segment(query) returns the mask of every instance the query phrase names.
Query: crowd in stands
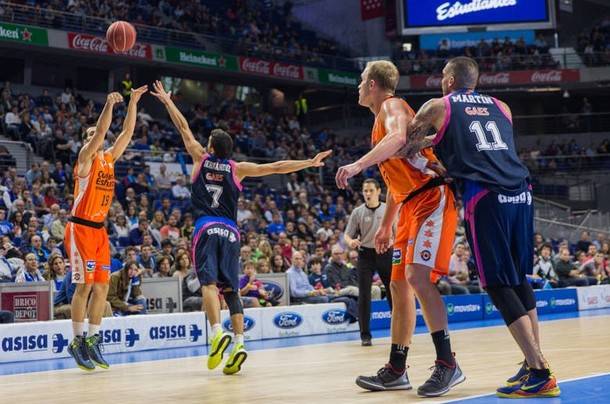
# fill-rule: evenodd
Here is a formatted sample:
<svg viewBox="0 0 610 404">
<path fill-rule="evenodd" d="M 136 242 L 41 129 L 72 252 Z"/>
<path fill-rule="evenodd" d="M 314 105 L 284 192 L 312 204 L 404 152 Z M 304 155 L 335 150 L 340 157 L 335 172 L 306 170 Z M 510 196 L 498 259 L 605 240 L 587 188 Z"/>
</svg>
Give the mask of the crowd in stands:
<svg viewBox="0 0 610 404">
<path fill-rule="evenodd" d="M 240 291 L 247 307 L 277 305 L 279 297 L 264 288 L 256 274 L 287 272 L 292 302 L 345 301 L 349 312 L 357 296 L 357 252 L 346 247 L 343 236 L 349 214 L 363 200 L 355 185 L 352 191 L 341 192 L 323 183 L 319 171 L 305 171 L 290 175 L 278 190 L 259 183 L 248 183 L 238 203 L 237 221 L 242 234 Z M 8 83 L 1 91 L 5 117 L 15 106 L 31 119 L 12 129 L 7 124 L 5 133 L 27 141 L 34 137 L 33 146 L 40 154 L 56 159 L 54 165 L 46 161 L 36 163 L 20 178 L 14 165 L 4 170 L 0 179 L 0 279 L 10 282 L 28 282 L 44 279 L 53 280 L 58 318 L 70 314 L 68 309 L 74 289 L 63 243 L 65 226 L 73 200 L 73 180 L 72 165 L 80 145 L 79 136 L 97 117 L 100 107 L 67 89 L 57 96 L 44 92 L 39 96 L 13 94 Z M 185 310 L 198 310 L 202 307 L 198 281 L 192 270 L 190 247 L 194 229 L 194 219 L 189 211 L 189 177 L 187 172 L 176 175 L 168 173 L 164 162 L 154 175 L 140 154 L 132 152 L 125 156 L 131 159 L 116 169 L 116 198 L 109 213 L 106 227 L 111 240 L 112 274 L 106 315 L 121 315 L 146 312 L 146 301 L 139 286 L 143 278 L 177 277 L 182 283 Z M 368 149 L 367 138 L 342 140 L 325 130 L 310 134 L 299 120 L 289 115 L 279 117 L 253 109 L 238 101 L 218 103 L 217 107 L 194 106 L 187 115 L 193 131 L 203 143 L 212 128 L 222 125 L 235 135 L 235 158 L 264 157 L 273 159 L 308 158 L 320 150 L 333 149 L 335 153 L 325 168 L 330 172 Z M 595 241 L 583 240 L 574 246 L 555 242 L 548 252 L 536 238 L 537 268 L 532 282 L 541 287 L 575 285 L 608 282 L 608 243 L 602 234 Z M 464 229 L 460 226 L 451 261 L 451 273 L 437 285 L 444 294 L 477 293 L 481 291 L 472 255 L 463 237 Z M 132 147 L 151 150 L 161 155 L 161 150 L 179 150 L 169 125 L 141 110 Z M 120 109 L 106 139 L 109 144 L 121 129 Z M 371 295 L 381 298 L 385 292 L 377 276 Z M 38 131 L 32 121 L 49 130 Z M 375 168 L 364 174 L 373 177 Z"/>
<path fill-rule="evenodd" d="M 448 40 L 444 39 L 440 42 L 436 51 L 416 50 L 398 53 L 396 63 L 401 74 L 440 74 L 448 59 L 457 56 L 468 56 L 477 60 L 481 71 L 497 72 L 502 71 L 553 68 L 557 67 L 557 63 L 549 53 L 549 45 L 542 36 L 538 36 L 534 44 L 528 45 L 523 38 L 513 42 L 509 37 L 502 40 L 496 38 L 492 42 L 481 39 L 477 45 L 461 48 L 451 48 Z"/>
<path fill-rule="evenodd" d="M 557 142 L 553 140 L 544 148 L 540 143 L 530 148 L 521 148 L 519 152 L 520 157 L 532 172 L 547 171 L 565 171 L 577 168 L 598 169 L 610 169 L 610 139 L 605 139 L 597 145 L 592 144 L 587 146 L 580 145 L 574 138 L 569 141 Z"/>
<path fill-rule="evenodd" d="M 600 66 L 610 64 L 610 17 L 605 17 L 603 21 L 592 28 L 584 30 L 578 35 L 576 49 L 586 66 Z"/>
<path fill-rule="evenodd" d="M 84 28 L 104 32 L 110 22 L 118 20 L 130 21 L 138 27 L 146 26 L 162 28 L 174 31 L 166 38 L 153 36 L 149 39 L 166 40 L 176 39 L 185 42 L 187 46 L 200 48 L 212 43 L 216 46 L 220 45 L 223 51 L 243 56 L 255 56 L 280 60 L 289 60 L 309 64 L 326 66 L 337 56 L 345 56 L 335 42 L 319 37 L 315 32 L 303 28 L 292 14 L 292 3 L 288 1 L 276 6 L 272 0 L 215 0 L 206 2 L 182 0 L 144 0 L 125 2 L 118 2 L 110 0 L 52 0 L 43 3 L 34 1 L 25 2 L 35 9 L 22 7 L 18 4 L 5 3 L 0 6 L 0 17 L 5 20 L 14 20 L 16 11 L 25 13 L 31 21 L 25 21 L 32 24 L 63 28 L 68 24 L 65 12 L 73 14 L 75 18 L 70 19 L 69 23 L 83 23 Z M 102 19 L 97 24 L 84 17 L 94 17 Z M 192 33 L 197 35 L 178 35 L 183 33 Z M 215 38 L 205 38 L 200 35 L 211 36 Z M 346 67 L 353 68 L 353 64 L 349 63 Z M 78 27 L 67 25 L 73 30 Z M 147 33 L 143 32 L 146 39 Z"/>
</svg>

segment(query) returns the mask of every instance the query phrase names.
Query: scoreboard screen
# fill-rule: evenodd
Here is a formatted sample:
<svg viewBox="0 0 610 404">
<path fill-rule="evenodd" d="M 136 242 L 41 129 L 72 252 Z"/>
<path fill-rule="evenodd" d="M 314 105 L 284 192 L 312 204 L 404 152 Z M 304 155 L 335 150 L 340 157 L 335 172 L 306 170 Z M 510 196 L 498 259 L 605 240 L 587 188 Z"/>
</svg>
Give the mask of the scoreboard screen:
<svg viewBox="0 0 610 404">
<path fill-rule="evenodd" d="M 553 28 L 555 23 L 555 13 L 553 0 L 424 0 L 402 0 L 399 4 L 403 35 L 409 35 L 440 32 L 462 32 L 484 28 L 488 30 L 534 29 Z"/>
</svg>

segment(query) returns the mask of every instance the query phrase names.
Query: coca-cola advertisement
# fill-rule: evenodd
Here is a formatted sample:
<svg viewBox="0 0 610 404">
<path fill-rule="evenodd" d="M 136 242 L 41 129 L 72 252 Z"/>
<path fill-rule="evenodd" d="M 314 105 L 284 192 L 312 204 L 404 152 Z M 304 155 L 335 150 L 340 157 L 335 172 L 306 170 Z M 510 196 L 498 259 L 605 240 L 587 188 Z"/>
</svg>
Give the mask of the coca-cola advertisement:
<svg viewBox="0 0 610 404">
<path fill-rule="evenodd" d="M 279 62 L 269 61 L 248 57 L 240 57 L 240 71 L 247 73 L 256 74 L 299 80 L 303 80 L 304 76 L 304 71 L 302 66 L 283 63 Z"/>
<path fill-rule="evenodd" d="M 481 72 L 479 79 L 479 87 L 496 87 L 520 85 L 558 84 L 564 82 L 575 82 L 580 81 L 580 74 L 578 69 L 556 69 L 552 70 L 533 70 L 502 72 Z M 410 79 L 412 89 L 441 89 L 442 75 L 412 75 Z"/>
<path fill-rule="evenodd" d="M 133 48 L 125 52 L 117 52 L 112 49 L 105 38 L 87 34 L 70 32 L 68 35 L 68 44 L 69 48 L 74 49 L 98 53 L 127 56 L 136 58 L 147 59 L 152 59 L 152 47 L 148 44 L 136 43 Z"/>
</svg>

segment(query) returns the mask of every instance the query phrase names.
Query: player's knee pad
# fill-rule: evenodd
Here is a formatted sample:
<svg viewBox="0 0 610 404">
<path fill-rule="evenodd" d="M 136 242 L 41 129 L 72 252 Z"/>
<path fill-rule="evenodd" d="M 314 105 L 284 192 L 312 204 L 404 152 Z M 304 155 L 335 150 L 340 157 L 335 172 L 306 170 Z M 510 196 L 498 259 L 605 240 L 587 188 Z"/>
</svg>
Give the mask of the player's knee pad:
<svg viewBox="0 0 610 404">
<path fill-rule="evenodd" d="M 499 287 L 488 287 L 486 291 L 493 303 L 501 314 L 507 326 L 509 326 L 518 319 L 528 314 L 525 308 L 513 287 L 503 286 Z"/>
<path fill-rule="evenodd" d="M 526 280 L 520 285 L 513 288 L 515 292 L 519 298 L 526 311 L 530 311 L 536 308 L 536 300 L 534 292 L 529 282 Z"/>
<path fill-rule="evenodd" d="M 224 298 L 229 310 L 231 315 L 238 314 L 243 314 L 243 308 L 240 297 L 238 293 L 232 290 L 228 291 L 224 291 Z"/>
</svg>

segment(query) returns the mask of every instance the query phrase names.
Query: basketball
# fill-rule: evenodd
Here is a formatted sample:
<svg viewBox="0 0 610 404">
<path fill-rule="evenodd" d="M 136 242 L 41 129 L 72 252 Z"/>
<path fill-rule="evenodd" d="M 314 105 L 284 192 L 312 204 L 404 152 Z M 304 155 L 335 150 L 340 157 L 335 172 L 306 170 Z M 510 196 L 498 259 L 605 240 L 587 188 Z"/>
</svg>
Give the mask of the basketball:
<svg viewBox="0 0 610 404">
<path fill-rule="evenodd" d="M 123 21 L 117 21 L 111 24 L 106 33 L 106 38 L 111 48 L 117 52 L 125 52 L 131 49 L 134 45 L 136 41 L 136 30 L 131 23 Z"/>
</svg>

